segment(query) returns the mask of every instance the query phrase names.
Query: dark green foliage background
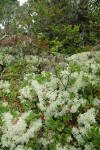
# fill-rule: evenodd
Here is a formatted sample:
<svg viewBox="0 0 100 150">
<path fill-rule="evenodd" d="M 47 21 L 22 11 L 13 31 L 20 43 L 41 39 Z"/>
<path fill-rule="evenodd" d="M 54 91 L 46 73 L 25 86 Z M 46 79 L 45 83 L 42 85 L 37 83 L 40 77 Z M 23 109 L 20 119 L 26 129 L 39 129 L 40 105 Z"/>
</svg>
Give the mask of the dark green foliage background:
<svg viewBox="0 0 100 150">
<path fill-rule="evenodd" d="M 99 19 L 100 13 L 100 2 L 97 0 L 92 1 L 90 0 L 61 0 L 57 1 L 53 0 L 43 0 L 45 1 L 37 0 L 29 0 L 21 6 L 20 6 L 18 1 L 14 0 L 1 0 L 0 3 L 0 21 L 1 23 L 4 27 L 4 29 L 0 29 L 0 35 L 1 37 L 6 34 L 11 36 L 12 35 L 18 35 L 27 34 L 30 38 L 35 37 L 40 39 L 44 39 L 48 40 L 49 48 L 50 46 L 50 51 L 54 53 L 58 52 L 62 53 L 73 54 L 75 53 L 89 50 L 90 46 L 94 46 L 99 45 L 99 39 L 100 23 Z"/>
</svg>

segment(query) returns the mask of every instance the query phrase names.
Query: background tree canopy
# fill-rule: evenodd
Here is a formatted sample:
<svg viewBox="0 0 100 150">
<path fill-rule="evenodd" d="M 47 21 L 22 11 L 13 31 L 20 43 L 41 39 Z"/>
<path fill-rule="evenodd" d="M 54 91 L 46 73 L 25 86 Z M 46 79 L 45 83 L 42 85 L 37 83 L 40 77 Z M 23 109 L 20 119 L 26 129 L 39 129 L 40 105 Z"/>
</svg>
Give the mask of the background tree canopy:
<svg viewBox="0 0 100 150">
<path fill-rule="evenodd" d="M 100 2 L 97 0 L 89 1 L 91 0 L 58 0 L 60 1 L 52 0 L 43 0 L 45 1 L 37 0 L 29 0 L 21 6 L 19 6 L 19 2 L 16 0 L 1 0 L 0 3 L 0 22 L 4 27 L 3 31 L 1 28 L 1 32 L 0 34 L 1 36 L 6 33 L 6 34 L 11 35 L 27 34 L 31 37 L 46 39 L 48 40 L 51 51 L 56 52 L 76 53 L 76 48 L 78 52 L 79 52 L 86 49 L 86 47 L 93 45 L 98 45 L 99 43 L 99 36 L 100 24 L 99 20 L 100 12 Z"/>
</svg>

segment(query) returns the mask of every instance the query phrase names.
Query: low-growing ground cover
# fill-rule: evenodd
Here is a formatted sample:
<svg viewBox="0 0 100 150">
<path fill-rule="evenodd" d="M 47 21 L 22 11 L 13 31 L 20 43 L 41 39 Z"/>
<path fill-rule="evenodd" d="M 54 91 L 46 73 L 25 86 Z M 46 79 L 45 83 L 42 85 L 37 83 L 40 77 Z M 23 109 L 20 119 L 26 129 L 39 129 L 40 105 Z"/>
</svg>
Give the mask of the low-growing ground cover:
<svg viewBox="0 0 100 150">
<path fill-rule="evenodd" d="M 23 58 L 14 57 L 3 52 L 1 52 L 0 59 L 1 68 L 0 83 L 0 150 L 62 150 L 99 150 L 100 144 L 99 139 L 100 141 L 100 114 L 99 110 L 100 102 L 100 63 L 99 59 L 100 54 L 99 50 L 94 52 L 86 52 L 78 54 L 72 55 L 71 57 L 67 57 L 62 55 L 55 56 L 51 55 L 37 56 L 27 55 Z"/>
</svg>

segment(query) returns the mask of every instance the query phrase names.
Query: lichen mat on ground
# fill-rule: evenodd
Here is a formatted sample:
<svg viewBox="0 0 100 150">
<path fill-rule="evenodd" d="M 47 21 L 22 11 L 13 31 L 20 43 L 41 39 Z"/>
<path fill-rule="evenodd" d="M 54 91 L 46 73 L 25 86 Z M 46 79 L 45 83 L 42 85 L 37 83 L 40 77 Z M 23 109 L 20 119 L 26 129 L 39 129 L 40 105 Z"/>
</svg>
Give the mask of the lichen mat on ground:
<svg viewBox="0 0 100 150">
<path fill-rule="evenodd" d="M 99 150 L 100 130 L 99 126 L 100 122 L 99 114 L 100 96 L 99 89 L 100 91 L 100 63 L 99 59 L 100 54 L 99 50 L 94 52 L 87 52 L 79 53 L 67 58 L 61 59 L 62 56 L 59 57 L 58 62 L 56 62 L 54 57 L 50 56 L 43 57 L 27 55 L 25 58 L 15 59 L 14 56 L 9 55 L 3 52 L 0 52 L 0 64 L 6 63 L 6 69 L 3 73 L 2 77 L 0 81 L 0 150 L 61 150 Z M 40 64 L 42 64 L 42 72 L 39 71 Z"/>
</svg>

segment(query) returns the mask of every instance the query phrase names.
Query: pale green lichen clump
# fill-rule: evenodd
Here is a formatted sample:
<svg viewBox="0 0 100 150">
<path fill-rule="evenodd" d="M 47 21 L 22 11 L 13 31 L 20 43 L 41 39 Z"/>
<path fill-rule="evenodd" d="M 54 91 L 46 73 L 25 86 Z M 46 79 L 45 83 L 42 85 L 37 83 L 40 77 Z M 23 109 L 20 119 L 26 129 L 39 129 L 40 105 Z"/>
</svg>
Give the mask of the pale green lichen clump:
<svg viewBox="0 0 100 150">
<path fill-rule="evenodd" d="M 34 150 L 34 148 L 48 150 L 46 149 L 55 150 L 98 150 L 98 137 L 100 137 L 99 122 L 98 116 L 99 114 L 99 107 L 100 103 L 99 99 L 98 91 L 100 80 L 99 75 L 100 67 L 97 56 L 100 54 L 100 52 L 93 53 L 91 58 L 89 58 L 90 53 L 85 53 L 76 54 L 66 59 L 67 67 L 58 69 L 53 73 L 44 70 L 41 74 L 35 73 L 34 71 L 29 73 L 25 73 L 20 85 L 17 91 L 17 97 L 22 107 L 22 113 L 16 111 L 16 116 L 9 106 L 10 102 L 6 100 L 1 101 L 0 108 L 5 110 L 0 112 L 1 118 L 1 131 L 0 133 L 1 137 L 0 146 L 1 150 L 5 150 L 7 148 L 10 150 Z M 7 96 L 13 92 L 11 88 L 11 83 L 5 80 L 0 80 L 0 90 L 2 90 L 1 94 L 6 93 Z M 36 65 L 34 60 L 38 62 L 38 58 L 34 57 L 35 56 L 30 57 L 28 56 L 24 59 L 29 63 Z M 93 131 L 94 136 L 95 137 L 91 136 Z"/>
</svg>

